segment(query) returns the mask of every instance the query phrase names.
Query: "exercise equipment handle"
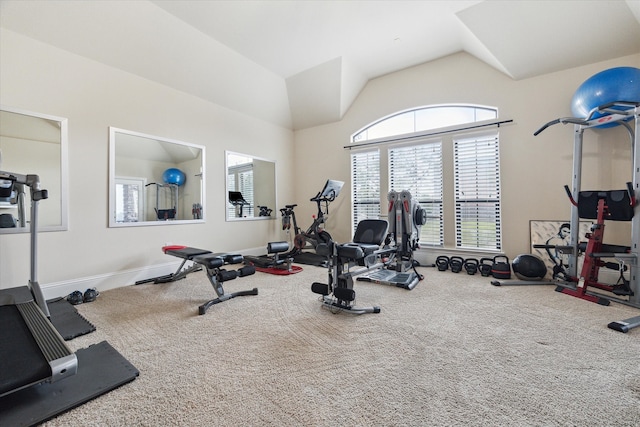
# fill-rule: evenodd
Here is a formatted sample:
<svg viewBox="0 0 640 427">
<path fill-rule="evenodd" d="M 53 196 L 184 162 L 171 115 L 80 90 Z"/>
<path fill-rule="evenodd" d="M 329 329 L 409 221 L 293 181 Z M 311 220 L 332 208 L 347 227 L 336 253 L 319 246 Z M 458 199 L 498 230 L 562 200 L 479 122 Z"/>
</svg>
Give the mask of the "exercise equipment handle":
<svg viewBox="0 0 640 427">
<path fill-rule="evenodd" d="M 635 191 L 634 191 L 632 182 L 627 182 L 627 189 L 630 199 L 630 204 L 633 208 L 634 207 L 636 206 L 636 202 Z"/>
<path fill-rule="evenodd" d="M 587 120 L 579 118 L 571 117 L 564 117 L 566 118 L 561 118 L 553 120 L 549 122 L 544 125 L 533 134 L 535 137 L 547 128 L 553 125 L 561 123 L 564 124 L 570 123 L 575 124 L 580 124 L 582 125 L 588 122 Z"/>
<path fill-rule="evenodd" d="M 560 119 L 555 119 L 545 124 L 535 132 L 534 133 L 533 135 L 536 136 L 549 127 L 556 124 L 560 123 Z"/>
<path fill-rule="evenodd" d="M 572 205 L 576 206 L 577 208 L 578 204 L 573 197 L 573 196 L 568 185 L 565 185 L 564 188 L 567 194 Z"/>
<path fill-rule="evenodd" d="M 335 190 L 330 190 L 330 194 L 327 196 L 323 196 L 321 191 L 314 197 L 310 199 L 310 201 L 319 202 L 330 202 L 334 201 L 336 197 Z"/>
</svg>

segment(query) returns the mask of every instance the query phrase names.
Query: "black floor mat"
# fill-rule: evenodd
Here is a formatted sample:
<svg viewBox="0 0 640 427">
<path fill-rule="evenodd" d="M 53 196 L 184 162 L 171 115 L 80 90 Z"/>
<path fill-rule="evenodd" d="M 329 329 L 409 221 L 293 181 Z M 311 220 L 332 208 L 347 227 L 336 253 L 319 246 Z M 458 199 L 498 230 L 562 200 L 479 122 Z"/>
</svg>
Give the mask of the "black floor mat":
<svg viewBox="0 0 640 427">
<path fill-rule="evenodd" d="M 139 371 L 107 342 L 99 343 L 77 351 L 78 365 L 78 373 L 72 376 L 52 384 L 46 383 L 30 387 L 11 394 L 0 399 L 0 418 L 2 425 L 11 426 L 29 426 L 38 424 L 50 419 L 127 383 L 133 380 L 139 375 Z"/>
<path fill-rule="evenodd" d="M 51 322 L 65 340 L 70 340 L 79 336 L 87 334 L 96 330 L 96 327 L 78 313 L 75 307 L 65 299 L 61 298 L 47 301 L 47 305 L 49 309 Z"/>
</svg>

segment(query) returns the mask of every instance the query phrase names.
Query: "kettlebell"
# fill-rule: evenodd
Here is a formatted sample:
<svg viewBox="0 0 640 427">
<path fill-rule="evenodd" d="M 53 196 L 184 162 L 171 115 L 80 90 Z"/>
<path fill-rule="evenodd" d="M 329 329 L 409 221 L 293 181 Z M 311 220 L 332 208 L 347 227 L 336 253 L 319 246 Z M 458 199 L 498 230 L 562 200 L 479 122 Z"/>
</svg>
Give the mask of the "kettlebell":
<svg viewBox="0 0 640 427">
<path fill-rule="evenodd" d="M 449 265 L 449 257 L 442 255 L 443 256 L 438 256 L 436 259 L 436 265 L 439 271 L 445 271 L 448 269 Z"/>
<path fill-rule="evenodd" d="M 478 268 L 481 274 L 481 276 L 485 277 L 489 277 L 491 274 L 492 267 L 493 263 L 493 259 L 491 258 L 484 257 L 479 260 L 481 261 L 480 262 Z"/>
<path fill-rule="evenodd" d="M 462 269 L 464 264 L 464 260 L 462 257 L 456 256 L 452 256 L 450 259 L 449 264 L 452 272 L 454 273 L 458 273 L 463 270 Z"/>
<path fill-rule="evenodd" d="M 475 275 L 478 270 L 479 265 L 479 261 L 477 259 L 473 258 L 469 258 L 464 261 L 464 268 L 468 275 Z"/>
<path fill-rule="evenodd" d="M 495 279 L 511 279 L 511 269 L 508 257 L 502 255 L 498 255 L 493 258 L 493 263 L 491 269 L 491 273 Z"/>
</svg>

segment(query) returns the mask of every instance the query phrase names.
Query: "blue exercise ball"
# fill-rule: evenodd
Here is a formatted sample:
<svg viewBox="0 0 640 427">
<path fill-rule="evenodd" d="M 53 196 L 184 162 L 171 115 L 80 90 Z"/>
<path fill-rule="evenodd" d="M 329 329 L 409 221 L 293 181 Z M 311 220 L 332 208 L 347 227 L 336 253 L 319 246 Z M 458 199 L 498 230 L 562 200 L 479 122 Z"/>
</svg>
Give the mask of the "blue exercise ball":
<svg viewBox="0 0 640 427">
<path fill-rule="evenodd" d="M 176 168 L 170 168 L 165 170 L 162 176 L 163 181 L 168 184 L 174 184 L 180 186 L 184 184 L 186 180 L 185 174 L 180 170 Z"/>
<path fill-rule="evenodd" d="M 611 102 L 620 101 L 640 102 L 640 69 L 633 67 L 617 67 L 602 71 L 592 76 L 580 85 L 573 96 L 571 103 L 571 110 L 574 117 L 584 118 L 588 117 L 591 110 L 598 107 Z M 603 128 L 615 126 L 619 123 L 606 123 L 597 127 Z M 592 118 L 602 117 L 604 114 L 594 114 Z M 625 107 L 615 107 L 621 109 Z"/>
</svg>

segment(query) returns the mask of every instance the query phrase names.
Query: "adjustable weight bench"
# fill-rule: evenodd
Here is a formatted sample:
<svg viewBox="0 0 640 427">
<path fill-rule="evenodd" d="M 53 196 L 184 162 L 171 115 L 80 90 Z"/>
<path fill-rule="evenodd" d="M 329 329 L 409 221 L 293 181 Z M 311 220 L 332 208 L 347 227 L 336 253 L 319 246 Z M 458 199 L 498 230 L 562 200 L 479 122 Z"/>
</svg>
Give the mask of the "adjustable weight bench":
<svg viewBox="0 0 640 427">
<path fill-rule="evenodd" d="M 177 257 L 183 260 L 175 273 L 144 280 L 136 282 L 136 285 L 151 282 L 155 284 L 172 282 L 185 278 L 189 273 L 205 269 L 207 276 L 218 297 L 199 306 L 199 314 L 202 315 L 212 306 L 218 303 L 240 296 L 258 295 L 258 288 L 253 288 L 252 290 L 233 292 L 235 293 L 225 294 L 223 282 L 254 274 L 256 270 L 254 266 L 248 265 L 236 270 L 227 270 L 221 267 L 227 265 L 243 263 L 244 258 L 241 254 L 213 253 L 210 251 L 201 249 L 183 246 L 166 246 L 162 248 L 165 254 Z M 185 267 L 186 261 L 191 261 L 192 264 Z"/>
<path fill-rule="evenodd" d="M 176 272 L 171 274 L 148 279 L 146 279 L 135 282 L 136 285 L 153 282 L 154 284 L 167 283 L 179 280 L 185 278 L 189 273 L 199 271 L 202 269 L 200 265 L 194 263 L 185 267 L 186 261 L 192 261 L 194 257 L 200 255 L 211 254 L 211 251 L 183 246 L 164 246 L 162 249 L 165 254 L 171 255 L 183 259 Z"/>
</svg>

